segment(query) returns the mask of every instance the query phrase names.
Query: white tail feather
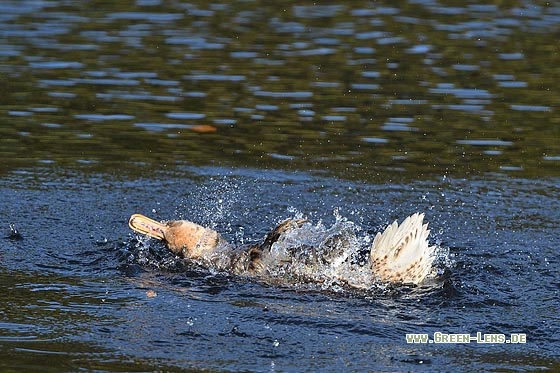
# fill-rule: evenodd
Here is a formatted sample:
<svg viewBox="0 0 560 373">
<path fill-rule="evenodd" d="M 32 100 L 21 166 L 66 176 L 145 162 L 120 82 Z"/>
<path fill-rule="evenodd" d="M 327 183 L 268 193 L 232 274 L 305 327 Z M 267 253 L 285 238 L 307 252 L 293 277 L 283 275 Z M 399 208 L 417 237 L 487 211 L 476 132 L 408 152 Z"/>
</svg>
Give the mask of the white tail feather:
<svg viewBox="0 0 560 373">
<path fill-rule="evenodd" d="M 428 225 L 423 223 L 424 214 L 415 213 L 404 220 L 400 226 L 396 221 L 387 227 L 383 233 L 378 233 L 375 238 L 372 244 L 370 256 L 370 263 L 372 270 L 382 281 L 419 284 L 431 272 L 435 247 L 429 245 L 427 238 L 429 234 Z"/>
</svg>

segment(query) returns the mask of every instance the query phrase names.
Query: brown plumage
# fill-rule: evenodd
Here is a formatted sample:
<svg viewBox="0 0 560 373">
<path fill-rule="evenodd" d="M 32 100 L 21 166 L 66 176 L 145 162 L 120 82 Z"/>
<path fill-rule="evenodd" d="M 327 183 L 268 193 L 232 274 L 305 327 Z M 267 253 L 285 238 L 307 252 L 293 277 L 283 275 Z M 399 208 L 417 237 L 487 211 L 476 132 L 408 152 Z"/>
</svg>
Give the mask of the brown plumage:
<svg viewBox="0 0 560 373">
<path fill-rule="evenodd" d="M 274 276 L 274 282 L 278 282 L 278 273 L 285 274 L 286 270 L 294 270 L 308 279 L 324 281 L 325 275 L 315 273 L 319 268 L 326 269 L 334 279 L 358 288 L 369 287 L 373 281 L 419 284 L 431 273 L 435 247 L 429 245 L 427 224 L 423 224 L 423 214 L 416 213 L 408 217 L 399 225 L 396 221 L 387 227 L 383 233 L 378 233 L 371 247 L 366 265 L 351 264 L 344 252 L 352 242 L 337 235 L 330 236 L 322 243 L 320 248 L 299 247 L 279 249 L 286 238 L 310 227 L 305 219 L 289 219 L 281 223 L 258 244 L 240 248 L 231 247 L 216 231 L 185 220 L 172 221 L 161 223 L 139 214 L 132 215 L 128 225 L 135 231 L 164 241 L 171 251 L 204 266 L 241 275 L 256 276 L 262 278 Z"/>
<path fill-rule="evenodd" d="M 204 253 L 213 251 L 217 246 L 221 239 L 221 237 L 216 231 L 185 220 L 170 221 L 164 224 L 153 220 L 145 216 L 138 214 L 133 214 L 129 221 L 129 225 L 133 230 L 164 241 L 170 250 L 186 258 L 196 259 L 201 257 Z"/>
</svg>

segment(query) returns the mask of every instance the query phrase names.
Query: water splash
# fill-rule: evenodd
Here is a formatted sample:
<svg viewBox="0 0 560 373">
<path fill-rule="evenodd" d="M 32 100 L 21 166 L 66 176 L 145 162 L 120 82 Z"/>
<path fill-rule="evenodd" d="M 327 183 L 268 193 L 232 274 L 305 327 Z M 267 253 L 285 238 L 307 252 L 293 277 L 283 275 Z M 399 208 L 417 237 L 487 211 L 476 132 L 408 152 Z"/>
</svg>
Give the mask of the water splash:
<svg viewBox="0 0 560 373">
<path fill-rule="evenodd" d="M 299 228 L 290 230 L 281 236 L 272 246 L 269 253 L 262 259 L 268 270 L 268 275 L 273 282 L 290 283 L 300 287 L 305 287 L 309 284 L 319 285 L 321 289 L 326 290 L 341 289 L 349 284 L 356 287 L 369 287 L 374 282 L 374 275 L 366 264 L 369 247 L 363 246 L 367 240 L 356 235 L 361 230 L 358 226 L 343 217 L 335 210 L 335 221 L 331 226 L 327 226 L 321 221 L 315 224 L 308 222 L 303 223 Z"/>
<path fill-rule="evenodd" d="M 225 228 L 229 233 L 232 229 L 231 222 L 240 219 L 237 215 L 247 213 L 236 208 L 241 199 L 240 194 L 243 187 L 243 183 L 234 178 L 225 176 L 220 178 L 211 178 L 209 183 L 202 185 L 194 191 L 189 191 L 186 196 L 176 208 L 175 213 L 180 219 L 193 220 L 196 216 L 197 223 L 215 229 L 223 229 L 224 222 L 227 222 Z M 237 233 L 242 235 L 242 232 Z"/>
<path fill-rule="evenodd" d="M 332 212 L 334 223 L 326 223 L 322 218 L 315 223 L 307 221 L 295 225 L 282 233 L 277 240 L 273 242 L 262 257 L 262 263 L 266 271 L 255 275 L 256 279 L 265 283 L 284 286 L 292 286 L 298 289 L 315 289 L 339 292 L 354 288 L 371 291 L 376 291 L 384 287 L 370 267 L 369 260 L 372 239 L 369 233 L 359 225 L 342 215 L 339 208 L 335 207 Z M 206 187 L 201 187 L 197 195 L 206 197 L 198 201 L 189 212 L 201 217 L 207 222 L 214 222 L 207 225 L 223 233 L 219 228 L 225 218 L 228 222 L 225 227 L 234 231 L 234 240 L 215 253 L 220 256 L 219 263 L 230 263 L 228 259 L 235 247 L 245 244 L 245 229 L 240 225 L 235 225 L 241 211 L 235 207 L 240 198 L 240 184 L 236 182 L 225 183 L 220 179 L 219 189 L 213 182 Z M 132 255 L 127 259 L 145 267 L 175 272 L 179 272 L 183 269 L 191 270 L 195 268 L 215 274 L 228 269 L 227 265 L 214 268 L 211 263 L 202 263 L 188 262 L 168 252 L 162 244 L 140 239 L 134 243 Z M 437 244 L 432 278 L 440 276 L 454 265 L 448 249 L 442 248 Z M 293 220 L 305 220 L 305 215 L 294 206 L 286 208 Z M 353 210 L 353 218 L 361 218 L 362 214 Z M 250 242 L 263 242 L 261 237 Z M 185 207 L 180 205 L 177 209 Z"/>
</svg>

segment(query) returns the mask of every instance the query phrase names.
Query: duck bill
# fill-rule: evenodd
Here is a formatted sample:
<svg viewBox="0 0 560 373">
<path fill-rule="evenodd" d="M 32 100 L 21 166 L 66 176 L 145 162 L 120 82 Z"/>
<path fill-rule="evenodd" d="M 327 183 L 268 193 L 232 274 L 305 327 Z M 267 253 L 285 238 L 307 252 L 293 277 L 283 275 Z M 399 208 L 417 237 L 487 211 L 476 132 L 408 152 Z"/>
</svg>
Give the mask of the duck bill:
<svg viewBox="0 0 560 373">
<path fill-rule="evenodd" d="M 153 220 L 143 215 L 139 214 L 133 214 L 129 220 L 129 227 L 133 230 L 139 233 L 144 234 L 157 239 L 162 240 L 165 238 L 165 234 L 166 226 L 159 222 Z"/>
</svg>

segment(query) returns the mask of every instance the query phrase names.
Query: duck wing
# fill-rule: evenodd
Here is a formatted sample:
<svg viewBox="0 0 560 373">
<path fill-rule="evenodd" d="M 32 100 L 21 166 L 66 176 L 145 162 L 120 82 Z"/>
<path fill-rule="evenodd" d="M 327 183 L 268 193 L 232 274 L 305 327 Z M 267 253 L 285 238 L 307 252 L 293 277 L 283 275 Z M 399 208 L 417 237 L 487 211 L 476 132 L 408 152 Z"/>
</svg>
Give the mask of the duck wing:
<svg viewBox="0 0 560 373">
<path fill-rule="evenodd" d="M 291 230 L 301 227 L 306 221 L 307 223 L 307 219 L 287 219 L 282 222 L 275 227 L 272 232 L 268 233 L 265 238 L 263 242 L 258 248 L 263 252 L 269 251 L 272 245 L 277 242 L 281 235 Z"/>
</svg>

